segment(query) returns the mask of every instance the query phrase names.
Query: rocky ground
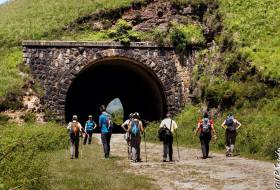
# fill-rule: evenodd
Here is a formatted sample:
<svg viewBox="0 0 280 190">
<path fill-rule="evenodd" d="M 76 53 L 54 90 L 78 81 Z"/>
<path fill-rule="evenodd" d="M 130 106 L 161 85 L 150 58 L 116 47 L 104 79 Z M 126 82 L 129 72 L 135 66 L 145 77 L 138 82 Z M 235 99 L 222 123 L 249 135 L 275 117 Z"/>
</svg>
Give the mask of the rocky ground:
<svg viewBox="0 0 280 190">
<path fill-rule="evenodd" d="M 255 160 L 251 160 L 237 156 L 236 157 L 226 158 L 224 154 L 210 153 L 211 158 L 204 160 L 200 159 L 201 154 L 200 150 L 179 147 L 180 153 L 180 161 L 178 158 L 177 149 L 174 145 L 174 157 L 176 161 L 174 162 L 165 163 L 161 162 L 162 158 L 162 145 L 150 143 L 146 143 L 147 157 L 147 163 L 146 160 L 145 148 L 143 139 L 142 138 L 141 150 L 143 162 L 139 163 L 131 163 L 128 159 L 129 167 L 128 172 L 131 172 L 147 176 L 153 180 L 160 188 L 165 190 L 176 189 L 197 189 L 202 190 L 219 189 L 232 190 L 230 189 L 248 190 L 253 189 L 251 190 L 261 189 L 259 190 L 273 189 L 273 163 Z M 113 134 L 111 144 L 111 154 L 123 157 L 127 157 L 127 147 L 122 135 L 118 134 Z M 94 135 L 99 138 L 100 135 Z"/>
</svg>

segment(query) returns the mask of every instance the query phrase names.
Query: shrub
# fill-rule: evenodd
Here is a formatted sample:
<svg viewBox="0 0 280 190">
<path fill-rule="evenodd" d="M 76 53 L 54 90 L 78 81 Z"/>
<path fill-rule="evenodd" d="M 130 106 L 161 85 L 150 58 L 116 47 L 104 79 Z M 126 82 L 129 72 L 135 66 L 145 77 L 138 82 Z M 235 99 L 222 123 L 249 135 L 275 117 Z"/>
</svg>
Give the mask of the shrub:
<svg viewBox="0 0 280 190">
<path fill-rule="evenodd" d="M 23 119 L 25 123 L 26 122 L 33 123 L 36 121 L 36 114 L 31 112 L 27 112 L 29 113 L 25 113 L 25 114 L 21 116 L 21 119 Z"/>
<path fill-rule="evenodd" d="M 66 147 L 66 144 L 68 137 L 63 128 L 53 123 L 49 123 L 44 125 L 30 124 L 21 126 L 17 125 L 6 125 L 1 130 L 0 159 L 0 186 L 4 189 L 10 189 L 16 187 L 23 189 L 42 189 L 46 187 L 45 174 L 45 170 L 48 165 L 48 161 L 45 155 L 46 152 L 59 149 Z"/>
<path fill-rule="evenodd" d="M 132 25 L 126 21 L 122 19 L 119 19 L 116 24 L 115 29 L 109 31 L 108 36 L 114 40 L 114 41 L 118 41 L 122 43 L 124 45 L 129 45 L 130 42 L 133 41 L 137 42 L 140 41 L 140 35 L 138 32 L 134 31 L 132 31 Z"/>
<path fill-rule="evenodd" d="M 170 39 L 172 43 L 179 52 L 185 52 L 188 45 L 189 46 L 195 46 L 202 45 L 205 41 L 202 31 L 201 27 L 197 25 L 191 24 L 185 25 L 174 22 L 171 24 Z"/>
<path fill-rule="evenodd" d="M 14 89 L 8 92 L 7 93 L 4 99 L 0 100 L 0 111 L 4 111 L 9 109 L 12 110 L 17 110 L 23 108 L 22 98 L 24 93 L 22 89 L 18 88 L 20 89 Z"/>
<path fill-rule="evenodd" d="M 6 123 L 7 123 L 10 118 L 10 117 L 4 114 L 0 114 L 0 125 L 2 125 Z"/>
</svg>

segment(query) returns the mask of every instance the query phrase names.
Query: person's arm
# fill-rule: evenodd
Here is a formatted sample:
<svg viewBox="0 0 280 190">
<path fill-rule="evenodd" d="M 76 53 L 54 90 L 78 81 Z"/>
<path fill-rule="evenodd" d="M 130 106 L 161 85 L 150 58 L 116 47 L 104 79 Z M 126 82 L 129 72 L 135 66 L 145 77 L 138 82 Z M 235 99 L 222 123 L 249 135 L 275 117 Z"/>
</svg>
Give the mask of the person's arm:
<svg viewBox="0 0 280 190">
<path fill-rule="evenodd" d="M 194 135 L 197 135 L 199 133 L 200 129 L 201 122 L 200 124 L 200 121 L 197 125 L 196 131 L 195 131 Z"/>
<path fill-rule="evenodd" d="M 93 130 L 95 130 L 97 127 L 97 125 L 93 120 L 94 126 Z"/>
<path fill-rule="evenodd" d="M 221 126 L 223 129 L 226 129 L 225 123 L 227 122 L 225 121 L 224 121 Z"/>
<path fill-rule="evenodd" d="M 142 121 L 140 121 L 139 125 L 140 123 L 140 129 L 143 135 L 144 132 L 144 129 Z"/>
<path fill-rule="evenodd" d="M 238 125 L 236 129 L 239 129 L 241 127 L 241 123 L 237 120 L 235 118 L 235 123 Z"/>
<path fill-rule="evenodd" d="M 127 125 L 127 127 L 129 122 L 126 122 L 129 120 L 126 120 L 121 126 L 122 129 L 127 132 L 127 129 L 123 126 Z"/>
<path fill-rule="evenodd" d="M 177 130 L 178 127 L 176 122 L 173 120 L 172 121 L 172 132 L 176 132 L 174 131 Z"/>
<path fill-rule="evenodd" d="M 67 130 L 70 130 L 72 123 L 73 122 L 69 122 L 67 128 Z"/>
</svg>

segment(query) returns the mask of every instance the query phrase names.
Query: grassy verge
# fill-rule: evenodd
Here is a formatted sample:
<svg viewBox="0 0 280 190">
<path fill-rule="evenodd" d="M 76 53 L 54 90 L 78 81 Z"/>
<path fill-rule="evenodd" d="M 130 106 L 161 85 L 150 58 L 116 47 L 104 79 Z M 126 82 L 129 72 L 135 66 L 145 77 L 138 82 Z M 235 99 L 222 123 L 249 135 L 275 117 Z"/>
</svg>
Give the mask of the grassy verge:
<svg viewBox="0 0 280 190">
<path fill-rule="evenodd" d="M 242 126 L 239 130 L 236 143 L 236 153 L 246 157 L 265 160 L 272 160 L 276 159 L 275 154 L 275 150 L 280 147 L 280 141 L 279 143 L 280 134 L 279 121 L 280 123 L 279 112 L 280 99 L 272 101 L 260 101 L 258 105 L 254 108 L 243 108 L 236 110 L 230 110 L 242 124 Z M 193 132 L 196 126 L 198 120 L 202 115 L 199 107 L 188 105 L 175 119 L 179 127 L 177 134 L 178 134 L 178 140 L 180 145 L 189 147 L 200 148 L 200 143 L 198 138 L 193 136 Z M 216 129 L 218 138 L 216 143 L 211 145 L 211 150 L 224 151 L 224 130 L 220 126 L 223 121 L 226 117 L 227 112 L 214 116 L 215 129 Z M 147 129 L 146 135 L 148 140 L 155 142 L 158 141 L 157 132 L 159 124 L 157 123 L 151 123 Z"/>
<path fill-rule="evenodd" d="M 44 170 L 45 170 L 48 163 L 45 153 L 65 147 L 67 134 L 65 133 L 65 129 L 53 123 L 43 124 L 27 124 L 20 125 L 12 124 L 0 125 L 0 139 L 1 137 L 0 146 L 0 189 L 9 189 L 17 187 L 19 189 L 42 189 L 46 187 L 46 179 Z"/>
<path fill-rule="evenodd" d="M 238 0 L 218 0 L 220 5 L 220 10 L 222 13 L 224 18 L 223 22 L 225 27 L 225 31 L 233 34 L 234 39 L 240 46 L 243 52 L 246 52 L 253 61 L 253 64 L 255 64 L 265 77 L 269 79 L 280 80 L 280 70 L 278 69 L 279 65 L 280 57 L 280 43 L 279 39 L 280 19 L 280 2 L 277 0 L 252 0 L 248 1 Z"/>
<path fill-rule="evenodd" d="M 49 169 L 48 170 L 51 176 L 50 181 L 50 189 L 62 190 L 81 189 L 85 190 L 90 189 L 120 189 L 124 190 L 137 189 L 157 189 L 146 177 L 132 174 L 124 171 L 128 164 L 123 158 L 116 157 L 106 160 L 103 157 L 103 153 L 100 146 L 96 142 L 91 145 L 82 146 L 82 157 L 73 160 L 69 159 L 69 153 L 65 150 L 56 152 L 52 154 L 50 160 L 51 160 Z"/>
</svg>

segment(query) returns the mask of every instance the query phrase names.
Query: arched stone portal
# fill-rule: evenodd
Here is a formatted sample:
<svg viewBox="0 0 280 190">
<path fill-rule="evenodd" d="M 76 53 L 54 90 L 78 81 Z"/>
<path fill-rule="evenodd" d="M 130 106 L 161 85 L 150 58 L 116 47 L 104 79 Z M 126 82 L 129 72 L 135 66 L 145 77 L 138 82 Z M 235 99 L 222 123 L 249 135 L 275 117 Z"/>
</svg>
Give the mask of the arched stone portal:
<svg viewBox="0 0 280 190">
<path fill-rule="evenodd" d="M 24 63 L 31 68 L 32 75 L 40 81 L 45 91 L 42 101 L 46 108 L 59 120 L 69 121 L 72 114 L 77 114 L 83 123 L 88 114 L 99 115 L 98 107 L 102 104 L 106 104 L 116 97 L 120 98 L 124 108 L 125 118 L 131 112 L 139 112 L 144 120 L 157 120 L 162 118 L 164 114 L 168 111 L 174 114 L 181 110 L 187 100 L 189 83 L 189 75 L 188 64 L 191 69 L 191 60 L 192 50 L 190 50 L 189 56 L 183 65 L 179 63 L 179 59 L 172 47 L 159 47 L 155 44 L 146 42 L 132 43 L 128 46 L 123 46 L 122 44 L 114 42 L 65 42 L 25 41 L 23 51 Z"/>
<path fill-rule="evenodd" d="M 113 57 L 100 60 L 88 65 L 85 69 L 82 70 L 73 81 L 67 93 L 65 108 L 66 121 L 71 120 L 72 115 L 76 114 L 80 116 L 81 120 L 86 120 L 88 114 L 92 114 L 96 118 L 98 118 L 99 111 L 98 109 L 101 104 L 107 105 L 112 100 L 117 97 L 119 98 L 122 103 L 125 117 L 130 113 L 138 111 L 142 118 L 148 120 L 157 120 L 161 119 L 167 110 L 166 97 L 162 84 L 154 73 L 147 67 L 134 61 L 119 57 Z"/>
</svg>

